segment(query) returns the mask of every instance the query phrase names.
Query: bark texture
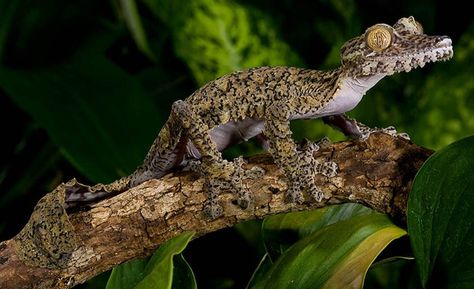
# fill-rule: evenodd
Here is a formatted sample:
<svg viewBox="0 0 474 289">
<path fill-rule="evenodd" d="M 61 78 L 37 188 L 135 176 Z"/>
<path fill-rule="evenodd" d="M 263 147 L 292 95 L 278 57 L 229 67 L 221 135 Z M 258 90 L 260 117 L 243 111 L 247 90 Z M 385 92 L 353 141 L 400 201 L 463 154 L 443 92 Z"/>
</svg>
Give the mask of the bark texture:
<svg viewBox="0 0 474 289">
<path fill-rule="evenodd" d="M 200 236 L 246 220 L 261 218 L 274 214 L 299 210 L 308 210 L 320 207 L 347 202 L 357 202 L 390 215 L 399 223 L 404 223 L 408 195 L 414 176 L 431 152 L 408 141 L 383 134 L 374 134 L 366 141 L 347 141 L 334 144 L 315 153 L 315 157 L 335 161 L 339 167 L 338 174 L 332 178 L 318 176 L 316 180 L 325 195 L 323 202 L 308 201 L 302 204 L 291 204 L 284 201 L 284 192 L 286 188 L 286 179 L 273 163 L 270 156 L 262 155 L 251 158 L 245 168 L 257 166 L 265 171 L 261 178 L 244 181 L 254 196 L 253 205 L 244 211 L 235 204 L 235 197 L 228 193 L 222 193 L 218 200 L 224 208 L 224 216 L 215 220 L 210 220 L 202 213 L 207 194 L 202 191 L 203 181 L 195 172 L 176 172 L 157 180 L 151 180 L 116 196 L 72 212 L 63 210 L 64 188 L 74 180 L 60 186 L 40 200 L 27 225 L 15 238 L 0 243 L 0 288 L 71 288 L 119 264 L 132 259 L 149 255 L 162 243 L 184 231 L 194 231 Z"/>
</svg>

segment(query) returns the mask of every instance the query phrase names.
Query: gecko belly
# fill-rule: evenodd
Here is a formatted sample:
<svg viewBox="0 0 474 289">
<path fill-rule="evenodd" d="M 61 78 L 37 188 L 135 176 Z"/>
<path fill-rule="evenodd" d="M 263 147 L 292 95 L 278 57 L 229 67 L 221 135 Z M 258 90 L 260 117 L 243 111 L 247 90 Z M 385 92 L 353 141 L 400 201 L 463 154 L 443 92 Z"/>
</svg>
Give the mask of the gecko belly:
<svg viewBox="0 0 474 289">
<path fill-rule="evenodd" d="M 235 144 L 245 141 L 262 133 L 264 128 L 264 121 L 260 119 L 250 118 L 246 118 L 238 121 L 230 121 L 224 124 L 217 126 L 209 131 L 210 136 L 212 141 L 216 144 L 218 150 L 221 151 Z M 190 140 L 187 145 L 187 158 L 192 158 L 197 159 L 201 158 L 201 155 L 195 147 L 193 143 Z"/>
</svg>

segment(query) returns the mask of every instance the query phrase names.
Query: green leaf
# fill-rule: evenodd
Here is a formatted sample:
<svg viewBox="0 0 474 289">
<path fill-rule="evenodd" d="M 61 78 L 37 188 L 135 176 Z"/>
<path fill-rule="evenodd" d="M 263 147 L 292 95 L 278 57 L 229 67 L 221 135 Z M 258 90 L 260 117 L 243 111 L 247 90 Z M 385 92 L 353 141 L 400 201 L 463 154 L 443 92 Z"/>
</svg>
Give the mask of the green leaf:
<svg viewBox="0 0 474 289">
<path fill-rule="evenodd" d="M 322 228 L 297 242 L 281 255 L 264 278 L 251 288 L 298 288 L 302 289 L 309 288 L 362 288 L 366 272 L 373 261 L 384 248 L 393 240 L 406 234 L 405 231 L 395 226 L 386 215 L 379 214 L 371 214 L 354 217 Z"/>
<path fill-rule="evenodd" d="M 176 255 L 173 260 L 174 262 L 173 280 L 172 285 L 172 289 L 196 289 L 197 286 L 194 274 L 190 266 L 187 262 L 182 254 Z"/>
<path fill-rule="evenodd" d="M 262 231 L 265 247 L 272 260 L 276 260 L 285 250 L 298 240 L 307 236 L 317 231 L 323 227 L 344 220 L 357 216 L 375 213 L 374 211 L 361 205 L 348 203 L 348 204 L 337 205 L 323 208 L 312 211 L 297 212 L 272 216 L 265 219 L 262 226 Z"/>
<path fill-rule="evenodd" d="M 82 284 L 81 288 L 84 289 L 102 289 L 106 288 L 107 282 L 111 274 L 111 271 L 106 271 L 90 279 L 83 284 Z"/>
<path fill-rule="evenodd" d="M 262 236 L 267 253 L 254 273 L 247 287 L 252 289 L 255 284 L 259 283 L 271 266 L 288 248 L 299 240 L 310 235 L 323 227 L 352 217 L 374 213 L 374 211 L 359 204 L 350 203 L 321 208 L 311 211 L 294 212 L 285 214 L 280 214 L 265 218 L 262 225 Z"/>
<path fill-rule="evenodd" d="M 107 182 L 128 174 L 142 161 L 147 149 L 155 136 L 164 118 L 160 118 L 151 98 L 134 78 L 97 52 L 93 53 L 85 48 L 68 63 L 44 69 L 18 70 L 0 68 L 0 85 L 15 102 L 32 116 L 48 133 L 54 142 L 59 145 L 65 155 L 82 173 L 95 182 Z M 97 40 L 87 47 L 97 49 Z"/>
<path fill-rule="evenodd" d="M 365 279 L 364 286 L 366 288 L 389 289 L 398 289 L 402 288 L 407 289 L 417 289 L 421 288 L 414 260 L 414 258 L 402 258 L 396 257 L 391 259 L 390 261 L 384 260 L 374 263 L 370 268 Z"/>
<path fill-rule="evenodd" d="M 246 242 L 254 248 L 255 248 L 259 255 L 263 255 L 265 253 L 265 249 L 262 242 L 262 220 L 251 220 L 247 221 L 241 222 L 232 227 L 246 240 Z"/>
<path fill-rule="evenodd" d="M 187 245 L 194 235 L 194 232 L 185 232 L 168 241 L 160 246 L 151 258 L 148 258 L 130 261 L 114 268 L 107 283 L 106 289 L 131 289 L 135 288 L 162 289 L 196 289 L 196 284 L 193 272 L 184 258 L 180 253 L 185 249 Z"/>
<path fill-rule="evenodd" d="M 408 203 L 408 229 L 414 253 L 420 273 L 423 285 L 427 284 L 431 275 L 436 279 L 436 284 L 442 288 L 474 288 L 474 149 L 474 135 L 453 143 L 436 153 L 427 160 L 416 176 Z"/>
<path fill-rule="evenodd" d="M 265 279 L 266 274 L 267 274 L 272 267 L 273 263 L 268 254 L 265 254 L 253 274 L 247 286 L 246 287 L 247 289 L 254 288 L 258 285 L 261 280 Z"/>
<path fill-rule="evenodd" d="M 106 289 L 132 289 L 142 280 L 144 276 L 144 271 L 149 259 L 136 259 L 138 260 L 133 260 L 118 266 L 113 269 L 106 286 Z"/>
<path fill-rule="evenodd" d="M 159 248 L 154 254 L 148 263 L 145 269 L 145 276 L 135 288 L 136 289 L 172 289 L 173 273 L 174 268 L 173 261 L 173 257 L 181 253 L 185 248 L 194 235 L 194 232 L 185 232 L 175 237 L 159 247 Z M 190 284 L 193 282 L 187 282 L 184 284 Z M 193 288 L 191 287 L 179 287 L 182 288 Z"/>
</svg>

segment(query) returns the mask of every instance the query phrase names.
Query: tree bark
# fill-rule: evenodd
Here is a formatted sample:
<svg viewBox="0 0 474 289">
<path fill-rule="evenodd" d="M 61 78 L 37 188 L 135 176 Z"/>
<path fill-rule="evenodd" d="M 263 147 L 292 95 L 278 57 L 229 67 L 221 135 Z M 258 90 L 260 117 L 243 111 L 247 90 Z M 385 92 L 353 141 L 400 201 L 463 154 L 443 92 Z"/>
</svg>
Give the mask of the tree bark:
<svg viewBox="0 0 474 289">
<path fill-rule="evenodd" d="M 63 205 L 65 186 L 77 183 L 73 180 L 59 186 L 39 201 L 27 225 L 15 238 L 0 243 L 0 288 L 71 288 L 119 264 L 132 259 L 149 255 L 161 244 L 184 231 L 194 231 L 199 236 L 233 225 L 241 221 L 260 218 L 275 214 L 300 210 L 308 210 L 339 203 L 356 202 L 392 216 L 394 220 L 403 225 L 405 221 L 408 194 L 415 175 L 423 163 L 432 152 L 408 141 L 383 134 L 373 134 L 368 140 L 340 142 L 321 149 L 315 153 L 314 158 L 335 161 L 340 169 L 334 178 L 319 176 L 315 180 L 326 196 L 321 202 L 311 201 L 309 197 L 302 205 L 284 202 L 284 192 L 287 186 L 285 178 L 267 154 L 250 158 L 244 167 L 248 169 L 256 165 L 265 171 L 261 178 L 244 181 L 252 193 L 254 199 L 252 205 L 244 211 L 235 204 L 235 196 L 224 192 L 218 199 L 224 210 L 224 215 L 216 220 L 209 220 L 203 213 L 203 207 L 207 195 L 202 191 L 203 179 L 193 172 L 174 172 L 158 180 L 151 180 L 118 195 L 72 212 L 66 212 Z"/>
</svg>

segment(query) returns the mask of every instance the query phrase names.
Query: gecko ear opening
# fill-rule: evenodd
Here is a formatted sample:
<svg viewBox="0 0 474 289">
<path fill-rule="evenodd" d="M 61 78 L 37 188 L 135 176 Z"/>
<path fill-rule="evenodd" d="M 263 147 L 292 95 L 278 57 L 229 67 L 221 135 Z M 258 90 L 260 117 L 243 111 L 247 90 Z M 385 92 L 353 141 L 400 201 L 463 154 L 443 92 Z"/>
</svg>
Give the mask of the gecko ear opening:
<svg viewBox="0 0 474 289">
<path fill-rule="evenodd" d="M 379 52 L 384 50 L 389 47 L 392 43 L 392 32 L 391 28 L 387 25 L 382 24 L 378 24 L 373 26 L 368 29 L 365 34 L 365 41 L 368 46 L 374 51 Z"/>
</svg>

